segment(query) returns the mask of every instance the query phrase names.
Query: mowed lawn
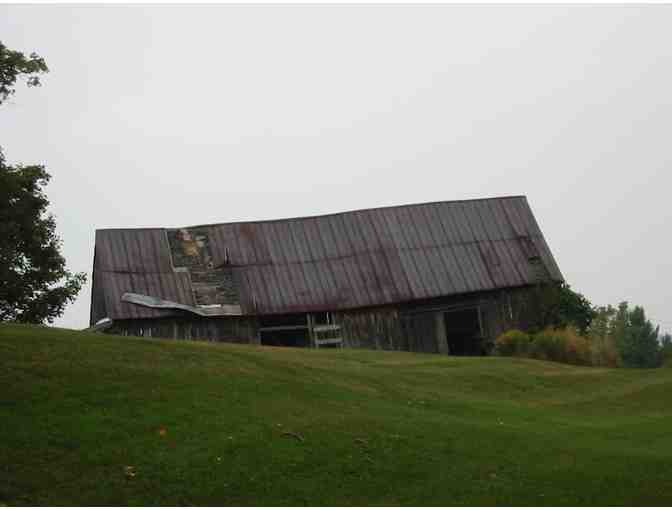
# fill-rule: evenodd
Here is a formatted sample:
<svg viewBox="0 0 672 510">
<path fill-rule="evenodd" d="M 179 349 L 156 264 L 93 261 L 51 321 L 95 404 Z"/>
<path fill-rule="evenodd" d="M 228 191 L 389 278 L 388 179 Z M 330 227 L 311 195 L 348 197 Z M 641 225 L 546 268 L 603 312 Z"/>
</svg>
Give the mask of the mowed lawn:
<svg viewBox="0 0 672 510">
<path fill-rule="evenodd" d="M 672 505 L 672 369 L 642 370 L 580 368 L 531 360 L 494 358 L 457 358 L 407 353 L 352 350 L 304 350 L 119 337 L 48 328 L 0 325 L 0 504 L 9 505 Z"/>
</svg>

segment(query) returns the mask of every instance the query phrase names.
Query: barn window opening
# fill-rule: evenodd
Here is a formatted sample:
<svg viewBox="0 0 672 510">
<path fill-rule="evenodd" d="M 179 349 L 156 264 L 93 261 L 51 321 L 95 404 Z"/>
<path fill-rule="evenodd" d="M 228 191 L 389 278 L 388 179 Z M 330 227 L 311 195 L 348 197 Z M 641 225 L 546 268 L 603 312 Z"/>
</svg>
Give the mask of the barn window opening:
<svg viewBox="0 0 672 510">
<path fill-rule="evenodd" d="M 449 352 L 450 355 L 463 356 L 476 356 L 484 354 L 483 339 L 480 316 L 480 310 L 476 307 L 444 312 L 445 328 Z"/>
</svg>

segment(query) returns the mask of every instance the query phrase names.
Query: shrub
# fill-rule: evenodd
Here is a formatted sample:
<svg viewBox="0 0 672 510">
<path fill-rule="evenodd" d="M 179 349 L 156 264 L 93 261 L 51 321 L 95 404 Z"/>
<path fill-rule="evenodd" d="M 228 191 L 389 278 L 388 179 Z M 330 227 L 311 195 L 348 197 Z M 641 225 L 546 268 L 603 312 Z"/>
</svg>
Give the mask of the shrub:
<svg viewBox="0 0 672 510">
<path fill-rule="evenodd" d="M 578 331 L 570 327 L 562 331 L 562 333 L 566 339 L 565 348 L 566 362 L 569 363 L 579 365 L 592 365 L 593 363 L 592 348 L 590 340 L 584 336 L 580 335 Z"/>
<path fill-rule="evenodd" d="M 620 356 L 612 338 L 610 337 L 591 337 L 590 342 L 592 362 L 593 366 L 603 366 L 615 368 L 621 366 Z"/>
<path fill-rule="evenodd" d="M 663 358 L 662 366 L 666 368 L 672 368 L 672 355 L 667 355 L 667 356 Z"/>
<path fill-rule="evenodd" d="M 531 338 L 528 334 L 522 331 L 513 329 L 502 334 L 495 340 L 495 352 L 500 355 L 505 356 L 522 356 L 527 355 Z"/>
<path fill-rule="evenodd" d="M 582 336 L 573 328 L 568 327 L 561 329 L 546 329 L 534 336 L 532 342 L 530 352 L 531 356 L 536 358 L 577 365 L 592 365 L 593 360 L 590 341 Z"/>
<path fill-rule="evenodd" d="M 555 330 L 549 328 L 538 333 L 533 337 L 529 353 L 532 358 L 554 361 L 561 361 L 562 351 L 561 341 L 556 334 Z"/>
<path fill-rule="evenodd" d="M 548 328 L 532 336 L 518 330 L 512 330 L 500 335 L 496 342 L 496 353 L 505 356 L 525 356 L 533 358 L 577 365 L 593 365 L 595 357 L 591 343 L 587 338 L 580 335 L 574 328 L 569 327 L 561 329 L 554 329 Z M 615 351 L 612 346 L 612 350 L 601 353 L 606 360 L 611 360 L 609 366 L 616 366 Z"/>
</svg>

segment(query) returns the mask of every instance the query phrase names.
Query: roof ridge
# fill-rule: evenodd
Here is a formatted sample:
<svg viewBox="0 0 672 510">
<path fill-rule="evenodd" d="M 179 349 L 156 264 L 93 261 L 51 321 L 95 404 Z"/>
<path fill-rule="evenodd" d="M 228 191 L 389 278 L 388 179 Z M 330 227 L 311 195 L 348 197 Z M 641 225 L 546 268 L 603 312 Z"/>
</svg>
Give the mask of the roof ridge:
<svg viewBox="0 0 672 510">
<path fill-rule="evenodd" d="M 443 200 L 426 202 L 381 206 L 365 208 L 329 213 L 292 217 L 268 219 L 256 220 L 244 220 L 225 222 L 208 223 L 175 227 L 134 227 L 108 228 L 96 229 L 96 232 L 103 231 L 112 231 L 145 230 L 143 231 L 183 228 L 189 228 L 210 227 L 223 225 L 282 222 L 336 216 L 377 210 L 392 209 L 442 204 L 487 201 L 520 198 L 527 199 L 526 195 L 505 195 L 503 196 L 486 197 L 469 199 Z"/>
</svg>

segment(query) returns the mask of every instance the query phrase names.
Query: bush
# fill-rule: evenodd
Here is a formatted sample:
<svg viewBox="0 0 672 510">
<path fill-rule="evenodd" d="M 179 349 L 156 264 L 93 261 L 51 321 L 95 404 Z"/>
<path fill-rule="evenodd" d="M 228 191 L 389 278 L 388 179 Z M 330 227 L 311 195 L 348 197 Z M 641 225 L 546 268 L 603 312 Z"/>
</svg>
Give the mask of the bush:
<svg viewBox="0 0 672 510">
<path fill-rule="evenodd" d="M 512 330 L 500 335 L 496 342 L 496 353 L 505 356 L 525 356 L 533 358 L 577 365 L 593 365 L 594 357 L 590 340 L 578 334 L 577 330 L 571 328 L 555 329 L 548 328 L 532 336 L 518 330 Z"/>
<path fill-rule="evenodd" d="M 530 357 L 537 359 L 556 361 L 560 361 L 563 350 L 562 341 L 553 329 L 548 328 L 534 335 L 530 348 Z"/>
<path fill-rule="evenodd" d="M 500 355 L 505 356 L 523 356 L 527 355 L 531 339 L 530 335 L 520 330 L 509 330 L 498 337 L 495 342 L 495 352 Z"/>
<path fill-rule="evenodd" d="M 615 368 L 621 366 L 620 356 L 612 338 L 610 337 L 605 337 L 601 338 L 591 338 L 590 343 L 592 355 L 592 364 L 595 366 L 603 366 Z"/>
<path fill-rule="evenodd" d="M 672 355 L 668 355 L 668 356 L 663 358 L 662 365 L 663 367 L 668 368 L 672 368 Z"/>
</svg>

